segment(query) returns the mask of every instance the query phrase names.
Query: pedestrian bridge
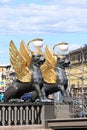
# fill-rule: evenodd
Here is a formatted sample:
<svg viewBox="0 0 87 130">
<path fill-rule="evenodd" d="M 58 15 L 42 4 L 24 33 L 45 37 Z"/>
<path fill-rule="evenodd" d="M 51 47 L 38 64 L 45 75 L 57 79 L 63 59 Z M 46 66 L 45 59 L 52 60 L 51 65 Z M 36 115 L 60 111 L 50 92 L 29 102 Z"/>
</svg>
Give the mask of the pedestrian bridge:
<svg viewBox="0 0 87 130">
<path fill-rule="evenodd" d="M 73 104 L 55 104 L 54 102 L 48 103 L 42 103 L 38 102 L 30 103 L 31 102 L 25 103 L 27 102 L 21 103 L 10 103 L 2 102 L 4 103 L 0 103 L 0 130 L 6 126 L 6 128 L 12 126 L 11 128 L 15 126 L 21 126 L 21 127 L 25 125 L 26 126 L 31 126 L 32 124 L 32 128 L 35 125 L 39 125 L 43 127 L 45 129 L 50 129 L 54 130 L 59 129 L 65 129 L 63 128 L 70 129 L 77 129 L 81 128 L 85 129 L 86 128 L 87 130 L 87 117 L 85 116 L 82 118 L 73 116 L 75 115 L 75 110 L 73 110 L 77 108 L 74 108 Z M 87 105 L 86 107 L 86 112 L 87 110 Z M 37 129 L 39 130 L 39 128 Z"/>
</svg>

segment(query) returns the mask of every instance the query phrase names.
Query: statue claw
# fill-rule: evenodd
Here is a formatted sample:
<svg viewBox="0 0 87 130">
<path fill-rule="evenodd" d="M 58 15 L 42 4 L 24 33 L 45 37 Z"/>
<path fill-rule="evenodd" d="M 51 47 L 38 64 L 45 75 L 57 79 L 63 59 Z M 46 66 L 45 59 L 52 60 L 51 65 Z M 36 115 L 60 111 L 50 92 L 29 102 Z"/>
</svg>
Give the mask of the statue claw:
<svg viewBox="0 0 87 130">
<path fill-rule="evenodd" d="M 39 98 L 34 101 L 36 102 L 40 102 L 44 103 L 49 102 L 47 103 L 54 102 L 50 99 L 46 98 L 40 98 L 39 100 Z"/>
<path fill-rule="evenodd" d="M 49 99 L 48 99 L 43 99 L 42 102 L 48 102 L 49 103 L 53 101 Z"/>
</svg>

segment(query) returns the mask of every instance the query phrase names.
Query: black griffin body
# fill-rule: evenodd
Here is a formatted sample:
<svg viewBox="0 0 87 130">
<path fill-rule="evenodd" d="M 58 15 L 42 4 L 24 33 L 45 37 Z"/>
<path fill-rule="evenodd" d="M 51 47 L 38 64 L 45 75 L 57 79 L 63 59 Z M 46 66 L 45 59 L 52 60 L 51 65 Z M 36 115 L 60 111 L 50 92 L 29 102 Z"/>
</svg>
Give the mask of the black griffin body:
<svg viewBox="0 0 87 130">
<path fill-rule="evenodd" d="M 41 55 L 37 54 L 39 55 L 34 55 L 32 56 L 32 60 L 30 65 L 30 69 L 32 72 L 32 78 L 31 82 L 22 82 L 18 80 L 19 79 L 13 80 L 13 81 L 6 90 L 4 94 L 5 98 L 5 101 L 7 101 L 11 99 L 15 99 L 16 97 L 16 99 L 21 97 L 24 93 L 30 92 L 35 90 L 37 94 L 37 95 L 40 99 L 41 100 L 43 96 L 42 97 L 41 90 L 43 86 L 43 79 L 42 74 L 40 68 L 41 65 L 45 62 L 45 58 Z"/>
<path fill-rule="evenodd" d="M 47 98 L 49 94 L 52 94 L 57 92 L 60 91 L 63 96 L 64 102 L 67 102 L 69 97 L 69 91 L 66 91 L 68 87 L 68 81 L 65 69 L 65 67 L 68 67 L 70 63 L 70 58 L 69 57 L 65 57 L 63 58 L 58 58 L 57 61 L 55 68 L 55 71 L 57 75 L 57 79 L 55 84 L 51 84 L 47 83 L 44 82 L 44 87 L 42 88 L 42 92 L 43 92 L 46 98 Z"/>
<path fill-rule="evenodd" d="M 46 83 L 45 81 L 41 90 L 43 94 L 44 98 L 46 102 L 49 102 L 48 96 L 51 94 L 53 94 L 59 91 L 60 91 L 63 97 L 63 101 L 66 103 L 68 103 L 68 102 L 70 99 L 68 88 L 68 79 L 66 73 L 65 68 L 69 66 L 70 62 L 70 58 L 68 57 L 63 57 L 65 58 L 61 58 L 59 59 L 58 57 L 57 62 L 55 66 L 55 70 L 57 77 L 56 83 L 54 84 L 55 83 L 51 84 L 53 83 Z M 37 95 L 35 91 L 34 90 L 31 94 L 33 102 L 35 99 L 36 99 Z"/>
</svg>

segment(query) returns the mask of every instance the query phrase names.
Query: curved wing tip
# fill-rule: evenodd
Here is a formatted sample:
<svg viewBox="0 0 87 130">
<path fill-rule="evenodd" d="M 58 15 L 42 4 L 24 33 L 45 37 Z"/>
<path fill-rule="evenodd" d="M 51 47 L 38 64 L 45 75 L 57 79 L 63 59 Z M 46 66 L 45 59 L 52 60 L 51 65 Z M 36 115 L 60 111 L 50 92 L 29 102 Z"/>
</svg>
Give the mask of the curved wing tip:
<svg viewBox="0 0 87 130">
<path fill-rule="evenodd" d="M 10 42 L 10 45 L 14 43 L 12 39 Z"/>
<path fill-rule="evenodd" d="M 20 44 L 25 44 L 24 41 L 25 40 L 21 40 Z"/>
</svg>

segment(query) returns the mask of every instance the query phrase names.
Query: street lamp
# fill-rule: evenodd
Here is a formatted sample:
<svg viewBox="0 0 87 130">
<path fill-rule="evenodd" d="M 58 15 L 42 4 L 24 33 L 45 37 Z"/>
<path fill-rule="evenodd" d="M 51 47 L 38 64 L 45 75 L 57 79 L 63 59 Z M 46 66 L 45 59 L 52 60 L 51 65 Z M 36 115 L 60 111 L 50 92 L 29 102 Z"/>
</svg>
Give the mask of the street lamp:
<svg viewBox="0 0 87 130">
<path fill-rule="evenodd" d="M 83 48 L 81 46 L 81 50 L 82 60 L 82 94 L 84 94 L 84 88 L 83 90 L 84 86 L 84 57 Z"/>
<path fill-rule="evenodd" d="M 68 49 L 68 43 L 64 42 L 60 42 L 62 43 L 55 44 L 53 47 L 53 52 L 55 55 L 54 49 L 55 51 L 55 49 L 57 46 L 59 50 L 63 53 L 67 51 Z"/>
<path fill-rule="evenodd" d="M 38 52 L 42 54 L 41 47 L 42 49 L 43 43 L 43 39 L 37 38 L 34 39 L 28 42 L 27 46 L 30 51 L 29 46 L 30 44 L 34 44 L 33 45 L 36 49 Z"/>
<path fill-rule="evenodd" d="M 35 48 L 41 48 L 43 45 L 43 39 L 37 38 L 34 39 L 30 41 L 29 41 L 27 46 L 30 47 L 28 46 L 32 43 L 33 44 Z"/>
</svg>

